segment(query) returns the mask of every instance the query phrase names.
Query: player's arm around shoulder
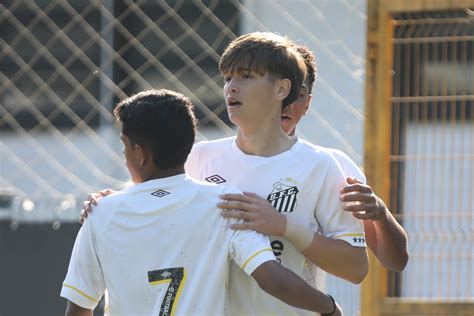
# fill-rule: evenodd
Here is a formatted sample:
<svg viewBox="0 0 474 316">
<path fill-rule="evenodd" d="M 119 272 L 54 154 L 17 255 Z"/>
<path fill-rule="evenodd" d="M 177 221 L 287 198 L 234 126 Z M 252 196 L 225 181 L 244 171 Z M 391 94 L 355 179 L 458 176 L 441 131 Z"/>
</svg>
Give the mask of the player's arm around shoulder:
<svg viewBox="0 0 474 316">
<path fill-rule="evenodd" d="M 338 304 L 329 296 L 313 288 L 297 275 L 284 267 L 275 260 L 265 262 L 256 268 L 251 275 L 257 282 L 260 288 L 269 294 L 292 306 L 316 312 L 322 313 L 322 315 L 342 315 L 342 310 Z"/>
<path fill-rule="evenodd" d="M 246 273 L 254 278 L 262 290 L 288 304 L 299 308 L 330 315 L 342 315 L 341 309 L 330 297 L 308 285 L 303 279 L 277 262 L 270 245 L 268 237 L 262 234 L 252 230 L 235 230 L 231 240 L 230 255 L 238 266 L 240 266 Z"/>
<path fill-rule="evenodd" d="M 315 181 L 323 181 L 314 215 L 321 228 L 322 234 L 315 234 L 311 242 L 307 248 L 302 249 L 302 253 L 311 261 L 326 271 L 337 276 L 356 284 L 362 282 L 368 272 L 368 259 L 366 247 L 363 222 L 355 218 L 349 213 L 344 211 L 343 204 L 339 196 L 339 190 L 346 185 L 345 178 L 341 169 L 336 160 L 330 154 L 325 155 L 327 170 L 325 176 L 321 179 L 315 179 Z"/>
<path fill-rule="evenodd" d="M 331 153 L 340 165 L 346 177 L 347 185 L 340 190 L 341 196 L 341 200 L 345 203 L 344 208 L 346 212 L 350 212 L 356 218 L 363 220 L 366 240 L 368 246 L 383 265 L 388 269 L 394 271 L 399 271 L 403 270 L 408 261 L 407 235 L 403 228 L 392 215 L 390 211 L 382 199 L 375 194 L 370 185 L 367 184 L 366 178 L 363 172 L 350 157 L 340 150 L 332 149 Z"/>
<path fill-rule="evenodd" d="M 354 217 L 358 218 L 363 220 L 367 244 L 379 261 L 388 269 L 392 271 L 402 271 L 406 265 L 409 257 L 407 243 L 407 236 L 405 231 L 401 225 L 395 219 L 382 199 L 375 194 L 370 186 L 355 178 L 347 177 L 348 185 L 341 190 L 341 200 L 350 203 L 345 206 L 345 210 L 352 213 Z"/>
<path fill-rule="evenodd" d="M 80 217 L 79 221 L 82 225 L 89 215 L 96 207 L 103 198 L 113 195 L 118 194 L 123 194 L 128 189 L 123 189 L 119 191 L 117 191 L 110 189 L 105 189 L 95 193 L 90 193 L 87 198 L 88 199 L 83 202 L 83 207 L 80 212 Z M 127 187 L 129 188 L 133 186 L 133 184 L 131 184 Z"/>
<path fill-rule="evenodd" d="M 353 246 L 345 241 L 340 239 L 330 238 L 319 234 L 315 234 L 310 246 L 303 250 L 302 252 L 305 257 L 322 269 L 336 276 L 344 279 L 355 284 L 361 283 L 364 279 L 368 272 L 369 263 L 366 248 Z"/>
</svg>

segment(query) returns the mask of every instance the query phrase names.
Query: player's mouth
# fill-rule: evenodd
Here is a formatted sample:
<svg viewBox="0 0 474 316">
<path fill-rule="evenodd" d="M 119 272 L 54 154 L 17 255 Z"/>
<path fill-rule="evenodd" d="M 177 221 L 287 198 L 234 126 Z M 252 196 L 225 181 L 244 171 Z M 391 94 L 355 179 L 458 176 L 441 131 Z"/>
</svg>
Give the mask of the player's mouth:
<svg viewBox="0 0 474 316">
<path fill-rule="evenodd" d="M 242 105 L 242 103 L 238 100 L 232 97 L 228 97 L 226 101 L 227 101 L 227 106 L 230 107 L 237 107 Z"/>
<path fill-rule="evenodd" d="M 283 115 L 285 114 L 281 115 L 281 120 L 284 121 L 291 121 L 292 119 L 292 117 L 287 115 Z"/>
</svg>

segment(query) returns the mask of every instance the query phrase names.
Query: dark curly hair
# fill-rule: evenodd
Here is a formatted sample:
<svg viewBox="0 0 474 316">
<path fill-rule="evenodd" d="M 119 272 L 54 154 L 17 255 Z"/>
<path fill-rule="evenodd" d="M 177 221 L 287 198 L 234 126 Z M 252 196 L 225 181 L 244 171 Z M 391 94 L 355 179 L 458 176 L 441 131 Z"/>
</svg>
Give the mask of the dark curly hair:
<svg viewBox="0 0 474 316">
<path fill-rule="evenodd" d="M 126 135 L 132 144 L 139 144 L 152 152 L 154 164 L 159 168 L 164 169 L 169 169 L 181 166 L 185 163 L 195 139 L 196 125 L 197 121 L 194 114 L 194 108 L 190 100 L 182 94 L 168 90 L 163 89 L 159 90 L 150 90 L 138 93 L 121 101 L 114 110 L 115 118 L 122 123 L 122 133 Z"/>
<path fill-rule="evenodd" d="M 314 54 L 310 49 L 305 46 L 301 45 L 295 45 L 296 50 L 300 54 L 303 59 L 306 66 L 306 76 L 305 80 L 308 84 L 308 93 L 311 94 L 315 81 L 317 77 L 317 68 L 316 59 Z"/>
</svg>

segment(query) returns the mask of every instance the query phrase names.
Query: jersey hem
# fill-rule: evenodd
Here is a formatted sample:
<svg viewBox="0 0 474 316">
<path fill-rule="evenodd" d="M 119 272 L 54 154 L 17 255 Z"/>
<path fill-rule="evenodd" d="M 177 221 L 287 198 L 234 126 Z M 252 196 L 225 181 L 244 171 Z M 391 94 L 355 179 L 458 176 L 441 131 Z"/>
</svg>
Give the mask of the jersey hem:
<svg viewBox="0 0 474 316">
<path fill-rule="evenodd" d="M 65 298 L 77 305 L 78 305 L 84 308 L 90 309 L 94 309 L 98 303 L 99 300 L 97 300 L 75 287 L 65 283 L 63 283 L 63 285 L 60 296 Z"/>
</svg>

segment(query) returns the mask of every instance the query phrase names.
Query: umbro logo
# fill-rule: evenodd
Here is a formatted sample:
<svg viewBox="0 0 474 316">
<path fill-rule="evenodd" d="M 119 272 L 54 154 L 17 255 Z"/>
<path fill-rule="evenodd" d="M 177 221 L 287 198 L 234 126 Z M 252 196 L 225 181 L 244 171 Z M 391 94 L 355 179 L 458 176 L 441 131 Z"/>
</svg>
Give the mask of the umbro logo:
<svg viewBox="0 0 474 316">
<path fill-rule="evenodd" d="M 163 271 L 165 272 L 161 273 L 161 276 L 165 279 L 167 279 L 173 274 L 168 271 Z"/>
<path fill-rule="evenodd" d="M 155 196 L 160 198 L 165 196 L 171 193 L 161 189 L 151 193 L 151 195 Z"/>
<path fill-rule="evenodd" d="M 220 176 L 216 174 L 217 175 L 213 175 L 206 178 L 204 179 L 208 182 L 216 184 L 220 184 L 226 182 L 226 180 Z"/>
</svg>

